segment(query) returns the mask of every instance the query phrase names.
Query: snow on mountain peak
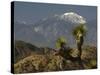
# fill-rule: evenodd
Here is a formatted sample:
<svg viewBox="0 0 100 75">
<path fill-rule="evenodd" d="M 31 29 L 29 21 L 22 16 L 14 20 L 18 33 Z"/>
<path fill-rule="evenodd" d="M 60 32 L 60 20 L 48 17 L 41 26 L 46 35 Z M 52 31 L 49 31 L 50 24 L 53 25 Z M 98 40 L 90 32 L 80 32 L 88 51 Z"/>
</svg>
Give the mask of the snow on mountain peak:
<svg viewBox="0 0 100 75">
<path fill-rule="evenodd" d="M 69 13 L 63 13 L 65 14 L 61 15 L 61 18 L 65 20 L 65 21 L 69 21 L 73 23 L 76 23 L 81 24 L 79 23 L 83 24 L 87 22 L 86 21 L 85 18 L 84 18 L 76 13 L 72 12 L 67 12 Z"/>
<path fill-rule="evenodd" d="M 72 15 L 76 13 L 73 12 L 67 12 L 69 13 L 64 13 L 64 15 Z"/>
</svg>

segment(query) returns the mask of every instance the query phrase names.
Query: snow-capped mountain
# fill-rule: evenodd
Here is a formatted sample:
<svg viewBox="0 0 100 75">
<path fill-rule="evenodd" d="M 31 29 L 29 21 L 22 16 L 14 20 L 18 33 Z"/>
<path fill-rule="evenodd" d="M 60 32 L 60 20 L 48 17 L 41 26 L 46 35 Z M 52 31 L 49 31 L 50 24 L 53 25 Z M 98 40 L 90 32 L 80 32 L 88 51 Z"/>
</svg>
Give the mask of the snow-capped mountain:
<svg viewBox="0 0 100 75">
<path fill-rule="evenodd" d="M 55 42 L 58 37 L 63 36 L 67 39 L 65 40 L 68 40 L 68 44 L 70 45 L 74 45 L 75 43 L 74 39 L 72 35 L 72 30 L 75 26 L 80 24 L 80 23 L 84 24 L 85 23 L 87 25 L 89 34 L 88 35 L 87 37 L 86 35 L 86 39 L 88 39 L 87 42 L 91 42 L 89 43 L 94 42 L 95 44 L 96 40 L 95 41 L 96 37 L 96 21 L 93 21 L 87 22 L 85 18 L 80 15 L 76 14 L 78 13 L 71 12 L 67 12 L 69 13 L 64 13 L 60 15 L 57 15 L 56 13 L 56 15 L 45 18 L 42 19 L 33 25 L 29 25 L 23 24 L 23 26 L 19 24 L 16 25 L 16 22 L 15 25 L 16 26 L 18 27 L 15 27 L 15 36 L 16 34 L 15 39 L 16 39 L 25 41 L 30 42 L 38 46 L 44 46 L 55 47 Z M 17 28 L 19 27 L 19 28 L 17 31 L 16 28 Z M 21 26 L 23 27 L 20 27 Z"/>
<path fill-rule="evenodd" d="M 82 24 L 86 23 L 85 17 L 84 19 L 82 16 L 81 16 L 73 12 L 67 12 L 69 13 L 63 13 L 65 14 L 61 15 L 61 18 L 66 21 L 70 21 L 70 22 L 79 24 L 80 23 Z"/>
</svg>

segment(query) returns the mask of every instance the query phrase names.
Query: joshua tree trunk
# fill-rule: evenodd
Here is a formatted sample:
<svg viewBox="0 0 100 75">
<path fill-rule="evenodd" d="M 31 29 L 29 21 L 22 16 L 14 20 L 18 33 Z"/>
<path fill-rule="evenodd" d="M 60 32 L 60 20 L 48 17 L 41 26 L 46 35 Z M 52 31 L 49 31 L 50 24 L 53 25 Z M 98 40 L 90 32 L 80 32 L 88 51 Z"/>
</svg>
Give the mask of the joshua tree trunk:
<svg viewBox="0 0 100 75">
<path fill-rule="evenodd" d="M 77 44 L 77 47 L 79 51 L 79 56 L 81 59 L 82 51 L 82 46 L 84 41 L 83 36 L 80 36 L 79 39 L 76 40 Z"/>
<path fill-rule="evenodd" d="M 81 44 L 79 43 L 77 43 L 77 47 L 79 51 L 79 58 L 81 58 L 82 50 Z"/>
<path fill-rule="evenodd" d="M 84 67 L 82 63 L 81 57 L 82 53 L 82 48 L 83 42 L 84 40 L 82 35 L 77 41 L 77 47 L 79 51 L 79 55 L 78 58 L 79 64 L 80 64 L 83 69 Z"/>
</svg>

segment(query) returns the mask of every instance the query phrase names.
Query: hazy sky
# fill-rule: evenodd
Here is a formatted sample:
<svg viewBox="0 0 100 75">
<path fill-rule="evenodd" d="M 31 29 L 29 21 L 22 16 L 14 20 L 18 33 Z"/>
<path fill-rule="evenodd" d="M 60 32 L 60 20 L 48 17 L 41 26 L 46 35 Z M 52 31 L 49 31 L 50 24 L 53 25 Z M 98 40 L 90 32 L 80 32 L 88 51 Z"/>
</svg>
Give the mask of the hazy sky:
<svg viewBox="0 0 100 75">
<path fill-rule="evenodd" d="M 61 5 L 57 4 L 50 4 L 40 3 L 26 2 L 15 2 L 15 7 L 14 12 L 15 16 L 14 14 L 15 21 L 20 21 L 21 22 L 26 21 L 24 22 L 33 24 L 39 20 L 43 18 L 45 18 L 49 16 L 51 16 L 55 14 L 62 14 L 68 12 L 74 12 L 84 17 L 84 19 L 85 17 L 87 21 L 96 19 L 97 17 L 95 16 L 97 16 L 96 12 L 97 14 L 96 10 L 98 9 L 94 6 L 80 6 L 76 5 L 78 6 L 74 5 L 66 5 L 68 4 L 64 5 L 60 4 Z"/>
</svg>

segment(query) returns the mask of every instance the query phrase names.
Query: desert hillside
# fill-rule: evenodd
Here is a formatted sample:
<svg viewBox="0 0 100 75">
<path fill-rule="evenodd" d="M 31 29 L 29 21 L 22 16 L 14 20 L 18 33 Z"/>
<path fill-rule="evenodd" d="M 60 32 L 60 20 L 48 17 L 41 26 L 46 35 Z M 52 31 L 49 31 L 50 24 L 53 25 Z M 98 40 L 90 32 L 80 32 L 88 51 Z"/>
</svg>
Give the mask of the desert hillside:
<svg viewBox="0 0 100 75">
<path fill-rule="evenodd" d="M 81 64 L 82 64 L 81 66 L 79 60 L 77 60 L 78 50 L 73 48 L 69 48 L 71 49 L 68 51 L 66 49 L 66 52 L 64 54 L 65 57 L 61 56 L 63 55 L 57 54 L 56 55 L 56 51 L 53 49 L 45 47 L 46 48 L 39 48 L 31 44 L 21 41 L 16 41 L 15 44 L 15 51 L 14 49 L 15 54 L 14 59 L 15 57 L 14 72 L 15 73 L 22 73 L 37 72 L 41 72 L 56 71 L 72 70 L 83 69 L 89 69 L 96 68 L 97 66 L 97 57 L 96 59 L 97 53 L 97 48 L 94 46 L 83 46 L 82 51 L 82 57 L 81 57 L 82 59 Z M 83 68 L 82 66 L 83 64 Z"/>
</svg>

